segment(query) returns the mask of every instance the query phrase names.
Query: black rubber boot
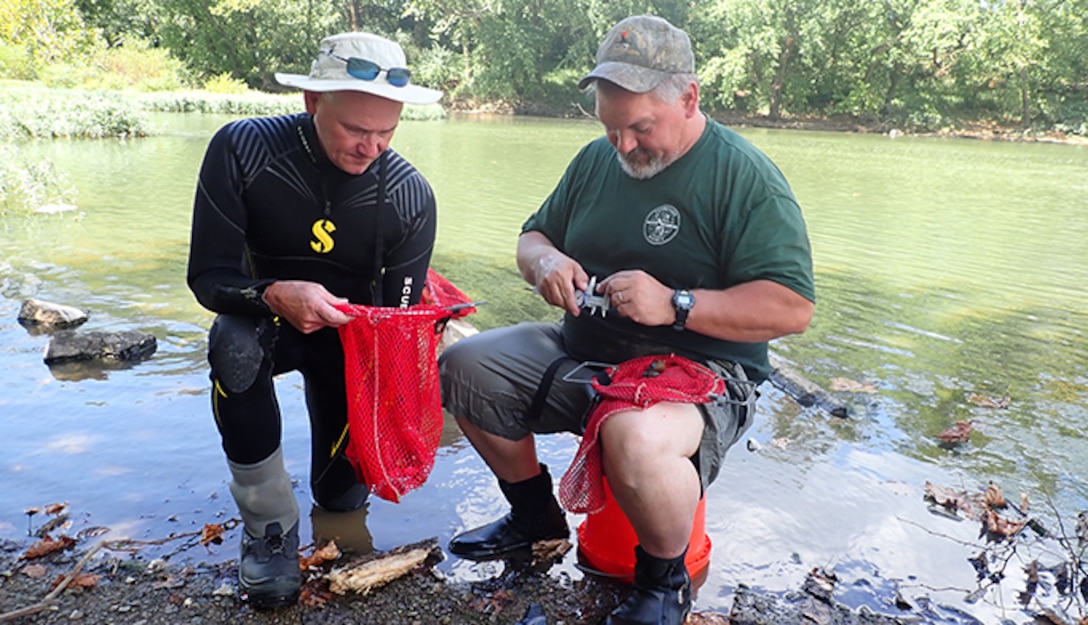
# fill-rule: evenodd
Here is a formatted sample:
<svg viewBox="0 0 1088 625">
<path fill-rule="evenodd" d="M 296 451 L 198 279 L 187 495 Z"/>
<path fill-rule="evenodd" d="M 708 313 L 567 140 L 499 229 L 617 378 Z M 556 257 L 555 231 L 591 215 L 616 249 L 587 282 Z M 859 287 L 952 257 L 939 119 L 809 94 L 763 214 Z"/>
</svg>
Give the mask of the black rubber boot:
<svg viewBox="0 0 1088 625">
<path fill-rule="evenodd" d="M 615 609 L 605 621 L 605 625 L 680 625 L 686 621 L 692 605 L 692 589 L 691 580 L 684 562 L 685 553 L 674 559 L 661 559 L 648 554 L 639 546 L 635 547 L 636 556 L 635 575 L 631 593 L 625 602 Z"/>
<path fill-rule="evenodd" d="M 259 538 L 251 536 L 247 531 L 243 531 L 239 575 L 240 590 L 255 608 L 267 609 L 297 604 L 301 583 L 301 576 L 298 551 L 299 540 L 297 523 L 284 534 L 279 523 L 272 523 L 265 527 L 265 535 Z"/>
<path fill-rule="evenodd" d="M 499 480 L 500 489 L 511 505 L 511 511 L 504 517 L 487 525 L 466 531 L 453 537 L 449 545 L 450 552 L 463 558 L 473 560 L 487 560 L 499 558 L 530 547 L 535 541 L 568 538 L 570 533 L 565 516 L 552 491 L 552 482 L 546 466 L 541 464 L 541 474 L 528 480 L 512 484 Z"/>
</svg>

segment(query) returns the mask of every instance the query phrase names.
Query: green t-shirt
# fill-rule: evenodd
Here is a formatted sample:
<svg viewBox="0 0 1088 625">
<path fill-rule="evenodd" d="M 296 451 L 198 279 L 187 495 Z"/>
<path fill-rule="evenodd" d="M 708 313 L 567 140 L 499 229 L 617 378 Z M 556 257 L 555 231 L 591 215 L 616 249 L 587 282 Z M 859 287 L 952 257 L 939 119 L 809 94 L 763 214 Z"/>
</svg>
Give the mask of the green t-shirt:
<svg viewBox="0 0 1088 625">
<path fill-rule="evenodd" d="M 815 294 L 810 247 L 802 213 L 784 176 L 768 157 L 737 133 L 709 119 L 703 135 L 687 153 L 656 176 L 646 180 L 633 179 L 622 170 L 613 146 L 603 137 L 582 148 L 542 207 L 525 222 L 521 231 L 538 231 L 600 280 L 620 270 L 642 269 L 670 288 L 719 289 L 758 279 L 775 280 L 814 302 Z M 566 347 L 575 359 L 614 363 L 644 354 L 673 352 L 698 360 L 721 359 L 742 363 L 751 379 L 762 381 L 768 374 L 767 343 L 740 343 L 721 340 L 691 331 L 676 332 L 671 326 L 645 327 L 616 314 L 567 316 L 562 327 Z"/>
</svg>

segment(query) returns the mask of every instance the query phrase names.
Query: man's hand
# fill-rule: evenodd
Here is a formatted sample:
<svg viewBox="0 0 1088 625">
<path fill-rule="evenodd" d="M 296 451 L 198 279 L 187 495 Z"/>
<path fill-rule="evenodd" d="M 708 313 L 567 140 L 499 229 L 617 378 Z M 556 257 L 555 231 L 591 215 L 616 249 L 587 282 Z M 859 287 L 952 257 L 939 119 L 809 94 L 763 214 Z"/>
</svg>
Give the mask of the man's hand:
<svg viewBox="0 0 1088 625">
<path fill-rule="evenodd" d="M 673 289 L 666 286 L 649 274 L 641 270 L 626 270 L 611 274 L 598 285 L 609 298 L 612 306 L 621 316 L 626 317 L 642 325 L 653 326 L 667 325 L 673 323 L 676 313 L 672 303 Z"/>
<path fill-rule="evenodd" d="M 321 285 L 313 282 L 284 280 L 274 282 L 268 286 L 264 293 L 264 300 L 275 314 L 285 319 L 294 327 L 304 334 L 309 334 L 326 327 L 337 327 L 350 321 L 352 317 L 336 309 L 335 305 L 348 303 L 347 299 L 334 296 Z"/>
<path fill-rule="evenodd" d="M 548 303 L 561 308 L 578 317 L 581 313 L 575 293 L 576 289 L 585 291 L 588 287 L 589 277 L 580 264 L 560 251 L 543 235 L 537 232 L 528 232 L 521 235 L 518 241 L 517 260 L 523 276 Z"/>
</svg>

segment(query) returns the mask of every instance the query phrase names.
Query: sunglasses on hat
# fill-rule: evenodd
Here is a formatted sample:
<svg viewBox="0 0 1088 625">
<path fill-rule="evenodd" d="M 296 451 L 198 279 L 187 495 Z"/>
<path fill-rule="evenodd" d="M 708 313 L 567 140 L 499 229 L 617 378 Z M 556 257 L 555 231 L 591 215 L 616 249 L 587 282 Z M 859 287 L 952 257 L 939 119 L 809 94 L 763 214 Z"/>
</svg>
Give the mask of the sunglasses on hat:
<svg viewBox="0 0 1088 625">
<path fill-rule="evenodd" d="M 321 51 L 333 58 L 345 62 L 347 66 L 346 70 L 349 75 L 360 80 L 371 81 L 375 80 L 381 72 L 385 70 L 388 83 L 396 87 L 404 87 L 410 82 L 411 72 L 408 68 L 383 68 L 372 61 L 355 57 L 345 58 L 328 51 Z"/>
</svg>

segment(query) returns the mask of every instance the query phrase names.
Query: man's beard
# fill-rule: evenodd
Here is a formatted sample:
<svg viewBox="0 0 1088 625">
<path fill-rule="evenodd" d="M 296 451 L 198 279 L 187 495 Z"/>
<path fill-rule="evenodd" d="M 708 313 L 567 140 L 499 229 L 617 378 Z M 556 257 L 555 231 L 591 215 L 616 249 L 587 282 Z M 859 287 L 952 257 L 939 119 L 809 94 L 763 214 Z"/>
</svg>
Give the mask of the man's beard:
<svg viewBox="0 0 1088 625">
<path fill-rule="evenodd" d="M 619 162 L 624 172 L 633 178 L 644 180 L 651 178 L 667 168 L 675 159 L 668 156 L 659 156 L 649 155 L 639 147 L 626 154 L 616 153 Z M 639 157 L 643 155 L 648 155 L 650 160 L 643 162 Z"/>
</svg>

